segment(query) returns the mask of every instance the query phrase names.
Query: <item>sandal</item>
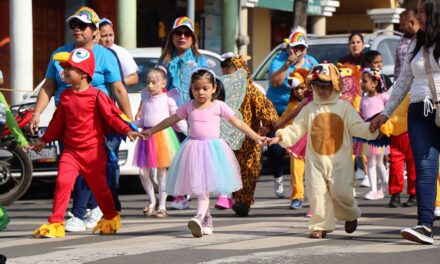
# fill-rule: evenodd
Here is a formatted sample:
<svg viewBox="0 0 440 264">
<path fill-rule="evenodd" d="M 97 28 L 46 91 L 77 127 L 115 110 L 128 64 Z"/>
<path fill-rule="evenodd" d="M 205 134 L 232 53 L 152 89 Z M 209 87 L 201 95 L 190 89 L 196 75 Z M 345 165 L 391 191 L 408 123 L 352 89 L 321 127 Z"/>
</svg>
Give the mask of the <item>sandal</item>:
<svg viewBox="0 0 440 264">
<path fill-rule="evenodd" d="M 152 216 L 156 213 L 155 212 L 153 207 L 145 207 L 143 210 L 143 214 L 146 216 Z"/>
<path fill-rule="evenodd" d="M 327 231 L 323 230 L 317 230 L 310 232 L 309 237 L 312 238 L 320 239 L 321 238 L 325 238 L 327 233 Z"/>
<path fill-rule="evenodd" d="M 168 214 L 166 210 L 158 210 L 153 216 L 157 218 L 164 218 L 168 216 Z"/>
</svg>

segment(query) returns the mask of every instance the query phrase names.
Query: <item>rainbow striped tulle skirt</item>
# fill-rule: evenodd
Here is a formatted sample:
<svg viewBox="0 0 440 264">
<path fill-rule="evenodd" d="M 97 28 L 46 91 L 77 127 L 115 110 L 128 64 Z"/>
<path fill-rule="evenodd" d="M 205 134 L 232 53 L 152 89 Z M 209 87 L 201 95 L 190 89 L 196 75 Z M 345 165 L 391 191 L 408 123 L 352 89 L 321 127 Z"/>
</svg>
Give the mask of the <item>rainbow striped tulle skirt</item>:
<svg viewBox="0 0 440 264">
<path fill-rule="evenodd" d="M 180 146 L 179 140 L 178 140 L 174 131 L 172 128 L 168 128 L 154 134 L 146 140 L 138 139 L 135 150 L 133 165 L 142 168 L 166 168 L 170 166 Z"/>
</svg>

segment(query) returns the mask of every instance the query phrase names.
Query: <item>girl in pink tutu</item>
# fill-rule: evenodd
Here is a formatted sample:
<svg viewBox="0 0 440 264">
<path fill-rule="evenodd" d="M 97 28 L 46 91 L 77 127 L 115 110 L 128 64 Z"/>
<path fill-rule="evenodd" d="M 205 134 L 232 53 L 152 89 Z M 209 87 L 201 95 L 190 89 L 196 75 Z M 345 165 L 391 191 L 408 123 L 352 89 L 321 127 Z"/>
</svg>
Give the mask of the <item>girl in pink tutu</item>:
<svg viewBox="0 0 440 264">
<path fill-rule="evenodd" d="M 167 170 L 176 154 L 179 147 L 179 142 L 172 128 L 167 128 L 145 140 L 138 140 L 135 151 L 134 165 L 140 168 L 140 178 L 143 186 L 151 202 L 143 210 L 144 215 L 162 218 L 168 216 L 165 205 L 167 194 L 165 191 L 165 181 Z M 142 91 L 141 95 L 142 99 L 137 116 L 136 124 L 145 129 L 153 127 L 163 120 L 169 117 L 175 113 L 177 109 L 176 102 L 162 91 L 166 84 L 166 69 L 161 66 L 150 69 L 147 75 L 147 87 Z M 153 184 L 150 177 L 151 168 L 157 168 L 157 172 L 159 201 L 158 212 L 155 211 L 156 201 Z M 183 120 L 179 125 L 177 130 L 186 133 L 186 124 Z"/>
<path fill-rule="evenodd" d="M 224 140 L 220 138 L 220 119 L 222 118 L 229 122 L 259 144 L 263 143 L 267 138 L 260 136 L 234 114 L 233 110 L 222 101 L 225 96 L 224 88 L 221 82 L 211 70 L 203 68 L 198 68 L 191 74 L 190 96 L 191 100 L 178 109 L 176 113 L 150 129 L 145 130 L 141 133 L 148 138 L 154 134 L 177 123 L 181 120 L 187 120 L 189 124 L 188 138 L 182 144 L 169 170 L 169 174 L 165 190 L 172 195 L 194 194 L 197 198 L 197 214 L 188 222 L 188 226 L 194 238 L 213 233 L 212 217 L 209 212 L 209 194 L 232 193 L 242 188 L 239 165 L 232 150 Z"/>
</svg>

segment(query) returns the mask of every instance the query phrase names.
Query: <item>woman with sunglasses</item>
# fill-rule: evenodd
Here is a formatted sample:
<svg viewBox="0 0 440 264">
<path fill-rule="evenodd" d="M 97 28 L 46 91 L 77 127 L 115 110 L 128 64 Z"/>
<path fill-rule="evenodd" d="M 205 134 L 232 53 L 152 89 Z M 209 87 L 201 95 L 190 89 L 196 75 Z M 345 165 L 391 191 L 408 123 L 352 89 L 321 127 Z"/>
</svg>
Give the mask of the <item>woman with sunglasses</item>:
<svg viewBox="0 0 440 264">
<path fill-rule="evenodd" d="M 132 120 L 132 115 L 127 92 L 121 81 L 121 76 L 118 64 L 117 59 L 113 53 L 104 47 L 95 43 L 99 33 L 98 27 L 99 17 L 93 9 L 86 7 L 81 7 L 71 16 L 67 20 L 74 41 L 57 49 L 53 54 L 64 51 L 69 53 L 78 47 L 87 48 L 93 51 L 95 58 L 95 71 L 92 80 L 91 85 L 99 89 L 105 93 L 114 97 L 122 111 Z M 89 200 L 90 191 L 82 177 L 78 177 L 75 186 L 75 190 L 73 196 L 72 218 L 66 221 L 65 231 L 83 231 L 87 228 L 93 228 L 102 215 L 102 214 L 94 199 Z M 32 134 L 37 131 L 40 121 L 40 115 L 49 103 L 51 97 L 55 97 L 55 104 L 58 105 L 60 96 L 65 89 L 69 88 L 69 84 L 64 82 L 63 73 L 63 69 L 57 61 L 51 56 L 45 78 L 47 79 L 39 92 L 30 126 Z M 121 211 L 121 208 L 116 189 L 116 184 L 111 184 L 111 189 L 117 211 Z M 91 209 L 90 217 L 84 222 L 84 216 L 86 213 L 86 206 Z M 117 166 L 114 161 L 109 161 L 110 166 Z M 112 179 L 117 176 L 112 175 L 111 178 L 112 183 L 117 182 Z M 114 148 L 120 144 L 112 144 Z M 116 149 L 109 149 L 114 152 Z M 113 137 L 112 142 L 115 141 Z"/>
<path fill-rule="evenodd" d="M 169 92 L 169 94 L 176 102 L 179 107 L 181 106 L 189 100 L 189 79 L 192 69 L 199 67 L 208 67 L 208 61 L 197 49 L 198 41 L 194 31 L 193 22 L 190 18 L 183 16 L 185 17 L 180 17 L 175 20 L 172 29 L 168 35 L 167 40 L 158 64 L 165 66 L 168 72 L 166 87 Z M 182 196 L 178 196 L 170 205 L 171 208 L 179 210 L 189 208 L 188 199 Z M 175 131 L 180 141 L 184 140 L 186 136 L 180 131 Z"/>
</svg>

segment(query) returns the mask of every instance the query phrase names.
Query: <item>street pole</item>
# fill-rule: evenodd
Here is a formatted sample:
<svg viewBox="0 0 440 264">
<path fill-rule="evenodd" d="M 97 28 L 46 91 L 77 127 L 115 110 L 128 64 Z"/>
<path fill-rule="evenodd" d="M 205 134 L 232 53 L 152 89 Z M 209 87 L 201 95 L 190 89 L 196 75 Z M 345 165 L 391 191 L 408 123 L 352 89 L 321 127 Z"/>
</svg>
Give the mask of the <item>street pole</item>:
<svg viewBox="0 0 440 264">
<path fill-rule="evenodd" d="M 187 17 L 188 17 L 193 20 L 195 24 L 195 0 L 188 0 L 187 5 Z"/>
<path fill-rule="evenodd" d="M 222 53 L 226 52 L 230 52 L 237 53 L 237 45 L 236 41 L 237 37 L 237 25 L 239 14 L 238 5 L 236 0 L 223 0 L 222 3 L 222 29 L 221 27 L 222 33 Z"/>
<path fill-rule="evenodd" d="M 12 1 L 9 1 L 10 9 L 9 7 L 10 17 L 10 36 L 11 40 L 10 45 L 11 69 L 11 88 L 14 90 L 25 90 L 32 91 L 33 87 L 33 34 L 32 11 L 32 1 L 24 0 L 16 0 Z M 12 94 L 12 104 L 15 104 L 22 100 L 23 92 L 14 91 Z"/>
<path fill-rule="evenodd" d="M 294 11 L 294 17 L 293 28 L 300 27 L 304 28 L 306 31 L 307 25 L 307 10 L 308 0 L 295 0 L 293 9 Z"/>
<path fill-rule="evenodd" d="M 137 48 L 137 31 L 136 33 L 137 25 L 137 0 L 117 0 L 117 21 L 118 45 L 119 45 L 125 48 Z"/>
</svg>

